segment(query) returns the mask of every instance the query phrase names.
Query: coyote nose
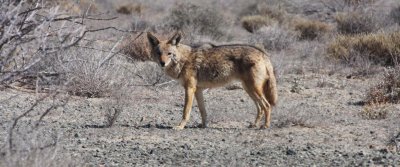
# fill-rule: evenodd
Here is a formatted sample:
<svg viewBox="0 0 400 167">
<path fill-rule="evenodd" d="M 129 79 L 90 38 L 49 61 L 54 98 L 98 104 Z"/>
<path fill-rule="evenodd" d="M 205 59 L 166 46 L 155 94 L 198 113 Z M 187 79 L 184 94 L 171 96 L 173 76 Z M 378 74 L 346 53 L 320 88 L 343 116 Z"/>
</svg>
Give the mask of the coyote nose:
<svg viewBox="0 0 400 167">
<path fill-rule="evenodd" d="M 165 62 L 160 61 L 160 64 L 163 68 L 165 66 Z"/>
</svg>

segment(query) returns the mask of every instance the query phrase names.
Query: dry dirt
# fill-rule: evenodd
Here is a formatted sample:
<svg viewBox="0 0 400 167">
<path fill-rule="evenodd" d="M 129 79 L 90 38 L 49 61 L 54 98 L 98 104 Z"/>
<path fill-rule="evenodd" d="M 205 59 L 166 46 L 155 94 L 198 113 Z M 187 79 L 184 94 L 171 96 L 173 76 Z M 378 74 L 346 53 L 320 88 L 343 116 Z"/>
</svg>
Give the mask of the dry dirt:
<svg viewBox="0 0 400 167">
<path fill-rule="evenodd" d="M 110 128 L 104 128 L 104 117 L 108 98 L 90 99 L 73 97 L 68 105 L 49 114 L 41 124 L 47 134 L 56 132 L 59 136 L 58 146 L 60 150 L 59 156 L 69 155 L 74 159 L 82 159 L 82 163 L 94 165 L 103 164 L 109 166 L 158 165 L 201 166 L 224 166 L 228 165 L 241 166 L 306 166 L 315 165 L 320 166 L 389 165 L 398 166 L 400 162 L 399 152 L 390 146 L 390 142 L 399 130 L 400 105 L 389 105 L 387 118 L 380 120 L 365 120 L 360 114 L 363 108 L 358 104 L 363 98 L 363 92 L 369 87 L 368 80 L 356 79 L 346 79 L 345 76 L 335 75 L 329 77 L 318 74 L 307 73 L 302 75 L 294 74 L 281 77 L 279 81 L 279 104 L 272 113 L 272 127 L 264 130 L 246 128 L 255 117 L 255 109 L 253 103 L 241 89 L 228 90 L 223 88 L 210 90 L 205 94 L 209 117 L 209 128 L 203 129 L 195 127 L 200 123 L 200 116 L 196 107 L 192 113 L 191 120 L 187 128 L 178 132 L 170 128 L 179 122 L 183 103 L 183 91 L 179 86 L 175 85 L 155 91 L 145 88 L 135 88 L 130 102 L 124 109 L 116 124 Z M 35 95 L 12 90 L 6 89 L 1 92 L 1 136 L 6 136 L 6 130 L 14 113 L 17 114 L 28 107 Z M 33 115 L 21 121 L 19 127 L 23 128 L 28 125 L 36 123 L 37 115 Z M 297 85 L 293 83 L 293 78 L 296 78 Z M 0 143 L 4 144 L 5 138 L 2 138 Z M 323 82 L 320 78 L 326 78 Z"/>
</svg>

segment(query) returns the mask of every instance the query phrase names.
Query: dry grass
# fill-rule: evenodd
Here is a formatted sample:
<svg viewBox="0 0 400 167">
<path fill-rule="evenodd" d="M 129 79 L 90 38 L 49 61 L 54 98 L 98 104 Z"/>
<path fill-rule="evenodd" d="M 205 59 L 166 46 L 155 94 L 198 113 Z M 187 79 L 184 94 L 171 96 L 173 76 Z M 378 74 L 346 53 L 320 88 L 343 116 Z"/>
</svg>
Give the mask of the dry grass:
<svg viewBox="0 0 400 167">
<path fill-rule="evenodd" d="M 400 6 L 393 8 L 390 13 L 391 18 L 398 24 L 400 24 Z"/>
<path fill-rule="evenodd" d="M 369 34 L 357 35 L 353 36 L 343 35 L 339 35 L 333 42 L 329 44 L 327 51 L 329 56 L 338 59 L 342 60 L 348 63 L 351 63 L 361 56 L 371 61 L 376 64 L 385 65 L 395 65 L 399 63 L 400 57 L 400 32 L 395 32 L 387 33 L 381 32 L 383 33 Z"/>
<path fill-rule="evenodd" d="M 323 22 L 311 20 L 303 19 L 299 19 L 294 21 L 294 28 L 295 30 L 300 32 L 300 39 L 305 40 L 313 40 L 317 38 L 321 37 L 328 33 L 332 31 L 333 27 L 328 24 Z"/>
<path fill-rule="evenodd" d="M 326 8 L 332 11 L 333 12 L 339 12 L 350 11 L 361 10 L 370 6 L 377 1 L 375 0 L 320 0 L 320 1 L 324 6 Z"/>
<path fill-rule="evenodd" d="M 337 29 L 339 33 L 344 34 L 352 34 L 369 33 L 374 32 L 378 30 L 382 27 L 385 20 L 380 14 L 372 12 L 362 12 L 356 11 L 358 12 L 341 13 L 336 16 L 335 19 L 337 23 Z"/>
<path fill-rule="evenodd" d="M 120 52 L 126 55 L 128 59 L 130 59 L 136 61 L 147 61 L 151 60 L 150 46 L 147 40 L 146 34 L 144 33 L 140 33 L 136 34 L 133 34 L 128 37 L 124 40 L 120 46 Z"/>
<path fill-rule="evenodd" d="M 388 116 L 389 111 L 385 106 L 381 105 L 366 105 L 362 110 L 360 114 L 363 119 L 372 120 L 377 120 L 386 119 Z"/>
<path fill-rule="evenodd" d="M 295 32 L 280 26 L 278 24 L 274 24 L 274 25 L 268 27 L 264 27 L 259 30 L 253 34 L 252 39 L 252 43 L 261 43 L 264 47 L 265 48 L 269 50 L 282 50 L 287 48 L 291 46 L 298 38 L 298 34 Z"/>
<path fill-rule="evenodd" d="M 273 19 L 267 16 L 261 15 L 253 15 L 251 16 L 246 16 L 241 19 L 242 27 L 248 31 L 249 32 L 253 33 L 260 29 L 261 28 L 265 26 L 269 26 L 277 22 Z"/>
<path fill-rule="evenodd" d="M 276 111 L 274 117 L 272 118 L 277 120 L 274 122 L 273 126 L 279 128 L 287 128 L 295 126 L 313 128 L 313 127 L 317 127 L 324 123 L 323 121 L 325 116 L 319 111 L 312 111 L 308 109 L 307 109 L 302 105 L 295 105 L 297 106 L 292 106 L 293 108 L 282 110 L 274 110 Z"/>
<path fill-rule="evenodd" d="M 133 77 L 133 74 L 129 73 L 118 61 L 113 59 L 101 65 L 101 63 L 108 54 L 107 52 L 103 52 L 95 51 L 87 49 L 77 49 L 72 51 L 67 52 L 59 56 L 59 61 L 53 63 L 57 66 L 56 71 L 64 74 L 61 79 L 65 78 L 69 78 L 71 80 L 65 87 L 66 91 L 74 95 L 80 96 L 91 97 L 101 97 L 110 96 L 111 93 L 116 91 L 120 89 L 124 89 L 124 85 L 128 84 Z"/>
<path fill-rule="evenodd" d="M 72 1 L 64 1 L 60 0 L 62 1 L 56 1 L 57 4 L 61 6 L 62 9 L 68 12 L 75 14 L 80 14 L 85 13 L 87 12 L 92 14 L 98 12 L 99 10 L 99 9 L 93 1 L 89 0 Z"/>
<path fill-rule="evenodd" d="M 380 83 L 375 86 L 374 86 L 368 91 L 366 96 L 366 100 L 365 100 L 368 105 L 380 104 L 391 103 L 400 103 L 400 68 L 396 67 L 398 68 L 394 70 L 393 71 L 386 74 L 384 78 Z"/>
<path fill-rule="evenodd" d="M 185 3 L 180 3 L 175 6 L 171 9 L 171 13 L 167 16 L 165 20 L 167 20 L 165 29 L 170 29 L 183 31 L 186 35 L 186 37 L 190 39 L 189 34 L 197 35 L 201 35 L 208 36 L 214 39 L 219 39 L 225 36 L 226 31 L 225 30 L 226 27 L 229 26 L 229 19 L 225 17 L 221 10 L 216 9 L 215 7 L 209 6 L 201 6 L 193 4 L 188 2 L 183 2 Z"/>
<path fill-rule="evenodd" d="M 259 2 L 258 3 L 250 5 L 241 12 L 240 16 L 244 16 L 259 15 L 268 17 L 278 21 L 280 23 L 284 22 L 285 21 L 287 17 L 286 18 L 287 13 L 284 9 L 277 5 L 272 5 L 268 3 L 269 4 L 265 3 Z"/>
<path fill-rule="evenodd" d="M 130 14 L 138 14 L 143 13 L 141 12 L 145 9 L 144 8 L 141 4 L 137 4 L 131 3 L 129 4 L 127 4 L 119 6 L 116 10 L 118 13 L 129 15 Z"/>
</svg>

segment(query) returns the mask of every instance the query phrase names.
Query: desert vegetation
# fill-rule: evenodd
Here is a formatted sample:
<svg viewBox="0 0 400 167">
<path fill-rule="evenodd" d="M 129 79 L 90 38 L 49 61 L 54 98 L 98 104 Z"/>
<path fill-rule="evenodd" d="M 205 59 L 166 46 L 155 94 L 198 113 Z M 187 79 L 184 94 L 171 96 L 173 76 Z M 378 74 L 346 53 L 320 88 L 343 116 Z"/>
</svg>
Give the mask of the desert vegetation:
<svg viewBox="0 0 400 167">
<path fill-rule="evenodd" d="M 400 70 L 400 2 L 393 0 L 259 0 L 254 1 L 238 0 L 218 0 L 195 1 L 160 0 L 149 1 L 139 0 L 96 1 L 0 0 L 0 137 L 0 166 L 105 166 L 185 166 L 189 164 L 235 166 L 291 166 L 295 165 L 338 166 L 400 166 Z M 167 39 L 178 30 L 184 35 L 183 43 L 199 47 L 236 43 L 253 45 L 265 49 L 275 68 L 280 98 L 278 105 L 272 112 L 272 127 L 264 130 L 246 128 L 255 115 L 256 108 L 239 84 L 235 83 L 227 87 L 204 91 L 209 117 L 209 129 L 196 128 L 201 121 L 198 109 L 194 107 L 189 125 L 183 131 L 177 132 L 170 128 L 179 121 L 184 102 L 184 92 L 177 82 L 165 76 L 158 64 L 152 61 L 146 31 L 154 32 L 161 39 Z"/>
</svg>

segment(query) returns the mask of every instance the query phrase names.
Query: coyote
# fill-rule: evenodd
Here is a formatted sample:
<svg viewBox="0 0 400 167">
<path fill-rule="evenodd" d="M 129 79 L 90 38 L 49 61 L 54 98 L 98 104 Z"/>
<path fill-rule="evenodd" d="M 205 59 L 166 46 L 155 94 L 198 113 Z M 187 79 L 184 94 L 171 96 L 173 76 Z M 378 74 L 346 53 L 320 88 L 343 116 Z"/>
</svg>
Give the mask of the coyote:
<svg viewBox="0 0 400 167">
<path fill-rule="evenodd" d="M 277 92 L 276 81 L 273 70 L 273 67 L 267 55 L 262 49 L 249 45 L 234 44 L 232 45 L 211 45 L 204 47 L 195 48 L 181 43 L 182 35 L 178 31 L 170 40 L 161 41 L 149 31 L 147 36 L 151 49 L 152 60 L 161 66 L 166 74 L 180 83 L 185 89 L 185 105 L 183 111 L 183 117 L 179 125 L 173 128 L 179 130 L 184 128 L 189 119 L 194 97 L 196 97 L 202 120 L 201 128 L 207 127 L 207 116 L 203 96 L 204 89 L 222 86 L 234 80 L 241 81 L 243 88 L 249 95 L 254 102 L 257 108 L 257 115 L 254 123 L 249 128 L 258 127 L 263 114 L 265 113 L 265 124 L 260 128 L 266 128 L 270 127 L 270 118 L 272 107 L 276 105 L 277 99 Z"/>
</svg>

